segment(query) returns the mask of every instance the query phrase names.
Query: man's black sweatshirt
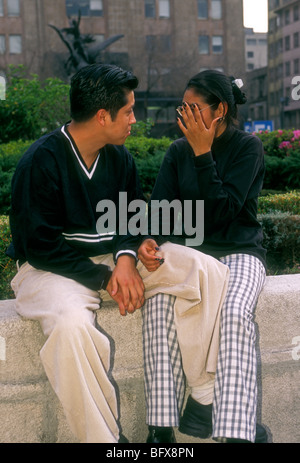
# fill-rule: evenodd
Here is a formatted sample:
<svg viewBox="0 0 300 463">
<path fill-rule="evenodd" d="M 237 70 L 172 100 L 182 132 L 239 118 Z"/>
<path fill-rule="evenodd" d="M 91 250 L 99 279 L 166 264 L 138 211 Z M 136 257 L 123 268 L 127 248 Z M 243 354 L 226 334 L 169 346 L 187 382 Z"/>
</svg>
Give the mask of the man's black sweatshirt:
<svg viewBox="0 0 300 463">
<path fill-rule="evenodd" d="M 73 279 L 94 290 L 105 288 L 112 271 L 107 266 L 94 264 L 89 257 L 113 253 L 115 260 L 122 252 L 136 257 L 137 241 L 133 236 L 118 233 L 119 223 L 119 192 L 126 192 L 128 203 L 135 199 L 144 199 L 133 159 L 124 146 L 107 145 L 100 150 L 97 158 L 89 170 L 85 164 L 66 126 L 44 136 L 33 144 L 23 156 L 18 165 L 12 181 L 12 199 L 10 221 L 13 241 L 7 252 L 10 257 L 21 262 L 27 261 L 36 268 L 59 274 Z M 103 200 L 108 200 L 116 206 L 116 228 L 110 232 L 98 233 L 97 222 L 101 214 L 97 211 L 97 204 Z"/>
</svg>

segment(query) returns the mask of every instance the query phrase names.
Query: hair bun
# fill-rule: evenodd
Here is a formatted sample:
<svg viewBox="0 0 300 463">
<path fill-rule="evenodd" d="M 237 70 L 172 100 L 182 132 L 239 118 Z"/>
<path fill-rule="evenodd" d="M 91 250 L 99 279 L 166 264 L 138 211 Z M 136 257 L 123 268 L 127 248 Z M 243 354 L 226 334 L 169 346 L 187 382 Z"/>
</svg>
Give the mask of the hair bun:
<svg viewBox="0 0 300 463">
<path fill-rule="evenodd" d="M 243 81 L 240 79 L 238 79 L 232 78 L 232 90 L 235 102 L 237 104 L 241 105 L 246 103 L 247 102 L 247 98 L 244 92 L 241 91 L 241 87 L 243 86 Z"/>
</svg>

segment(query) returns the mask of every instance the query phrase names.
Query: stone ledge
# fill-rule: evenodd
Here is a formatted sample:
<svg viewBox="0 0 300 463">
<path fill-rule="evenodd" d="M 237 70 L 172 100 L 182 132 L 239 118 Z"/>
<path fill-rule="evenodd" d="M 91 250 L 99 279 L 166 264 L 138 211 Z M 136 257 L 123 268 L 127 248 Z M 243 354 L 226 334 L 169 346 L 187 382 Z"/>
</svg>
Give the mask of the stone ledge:
<svg viewBox="0 0 300 463">
<path fill-rule="evenodd" d="M 14 300 L 0 301 L 0 412 L 2 420 L 0 430 L 0 443 L 54 442 L 76 442 L 69 429 L 62 412 L 61 407 L 46 378 L 39 357 L 39 351 L 45 339 L 37 322 L 22 319 L 15 311 Z M 295 343 L 300 336 L 300 274 L 295 275 L 268 277 L 257 306 L 255 318 L 259 343 L 258 351 L 259 361 L 259 403 L 258 418 L 270 431 L 270 441 L 278 443 L 300 442 L 299 418 L 300 414 L 299 391 L 300 367 L 300 350 Z M 143 377 L 141 318 L 141 312 L 125 317 L 121 317 L 117 307 L 112 303 L 107 303 L 97 313 L 97 322 L 109 337 L 112 345 L 113 378 L 117 383 L 121 415 L 120 420 L 124 434 L 129 438 L 130 442 L 145 442 L 147 431 L 145 420 L 145 407 Z M 211 442 L 185 436 L 176 431 L 178 443 L 190 443 Z"/>
</svg>

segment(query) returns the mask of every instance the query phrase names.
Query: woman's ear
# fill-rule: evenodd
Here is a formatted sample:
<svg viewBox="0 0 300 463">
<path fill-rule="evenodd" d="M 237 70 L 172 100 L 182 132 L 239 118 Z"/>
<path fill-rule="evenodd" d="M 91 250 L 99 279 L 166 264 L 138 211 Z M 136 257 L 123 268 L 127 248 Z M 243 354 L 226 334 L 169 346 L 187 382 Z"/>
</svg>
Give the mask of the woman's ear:
<svg viewBox="0 0 300 463">
<path fill-rule="evenodd" d="M 228 104 L 225 102 L 220 102 L 220 103 L 217 110 L 218 112 L 218 117 L 222 118 L 224 119 L 228 111 Z"/>
</svg>

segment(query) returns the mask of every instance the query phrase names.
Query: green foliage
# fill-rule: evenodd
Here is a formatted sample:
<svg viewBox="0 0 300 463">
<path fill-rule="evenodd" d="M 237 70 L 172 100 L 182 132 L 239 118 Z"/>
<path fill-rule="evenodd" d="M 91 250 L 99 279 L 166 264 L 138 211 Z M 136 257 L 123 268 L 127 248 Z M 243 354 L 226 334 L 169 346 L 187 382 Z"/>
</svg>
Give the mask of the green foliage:
<svg viewBox="0 0 300 463">
<path fill-rule="evenodd" d="M 257 216 L 263 227 L 264 239 L 264 245 L 267 250 L 267 261 L 270 274 L 283 273 L 300 273 L 300 215 L 292 215 L 287 212 L 280 212 L 280 211 Z"/>
<path fill-rule="evenodd" d="M 13 141 L 9 143 L 0 145 L 0 214 L 8 214 L 9 209 L 10 205 L 11 191 L 11 180 L 17 164 L 20 158 L 30 145 L 32 143 L 29 141 L 23 141 Z"/>
<path fill-rule="evenodd" d="M 151 132 L 152 126 L 153 128 L 154 123 L 152 119 L 149 118 L 145 120 L 147 121 L 139 121 L 131 127 L 131 138 L 132 136 L 139 137 L 149 137 Z"/>
<path fill-rule="evenodd" d="M 279 211 L 284 212 L 288 212 L 295 215 L 300 215 L 300 191 L 292 191 L 284 194 L 272 194 L 265 196 L 259 197 L 258 206 L 258 213 L 263 214 L 267 214 L 267 213 Z"/>
<path fill-rule="evenodd" d="M 265 152 L 265 156 L 266 172 L 264 182 L 264 188 L 268 189 L 285 190 L 296 189 L 300 188 L 300 130 L 279 130 L 272 132 L 262 132 L 256 135 L 262 140 Z"/>
<path fill-rule="evenodd" d="M 6 99 L 0 101 L 0 124 L 1 128 L 0 137 L 0 143 L 3 143 L 18 139 L 27 140 L 36 139 L 46 132 L 52 131 L 64 122 L 69 118 L 69 102 L 68 98 L 69 86 L 57 78 L 49 78 L 42 82 L 39 79 L 37 75 L 33 75 L 29 78 L 25 78 L 25 70 L 23 66 L 10 67 L 7 80 Z"/>
<path fill-rule="evenodd" d="M 0 300 L 9 299 L 14 297 L 13 292 L 10 286 L 10 282 L 16 272 L 16 266 L 14 262 L 5 254 L 8 247 L 11 241 L 11 235 L 9 226 L 9 222 L 8 218 L 4 216 L 0 216 Z"/>
<path fill-rule="evenodd" d="M 135 161 L 139 174 L 143 190 L 146 197 L 149 197 L 151 193 L 164 156 L 168 148 L 173 141 L 165 136 L 159 139 L 149 138 L 142 136 L 134 136 L 128 138 L 126 141 L 126 147 L 132 155 Z"/>
</svg>

